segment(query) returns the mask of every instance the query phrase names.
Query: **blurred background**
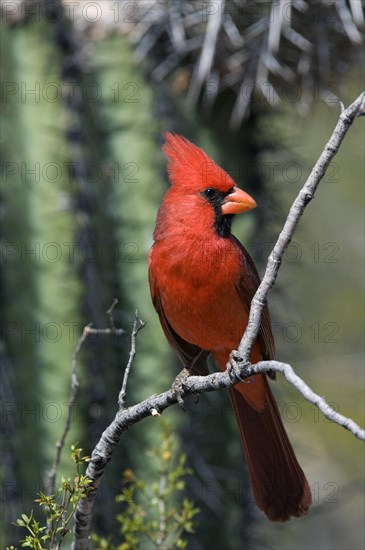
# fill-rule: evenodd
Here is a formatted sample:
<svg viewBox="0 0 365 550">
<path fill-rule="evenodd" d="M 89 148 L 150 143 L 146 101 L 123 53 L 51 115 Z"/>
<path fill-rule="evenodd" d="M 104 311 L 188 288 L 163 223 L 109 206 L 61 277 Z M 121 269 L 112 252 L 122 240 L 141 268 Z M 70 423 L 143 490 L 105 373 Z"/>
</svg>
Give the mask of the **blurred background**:
<svg viewBox="0 0 365 550">
<path fill-rule="evenodd" d="M 132 404 L 168 388 L 180 367 L 165 340 L 149 298 L 147 260 L 158 206 L 168 185 L 161 147 L 165 130 L 177 131 L 204 149 L 254 197 L 259 207 L 237 220 L 233 231 L 248 249 L 261 273 L 290 205 L 329 138 L 340 114 L 340 100 L 347 106 L 364 89 L 363 52 L 364 9 L 361 0 L 173 1 L 1 0 L 2 222 L 1 350 L 2 354 L 2 497 L 1 549 L 23 536 L 10 522 L 33 508 L 36 492 L 43 489 L 66 418 L 72 354 L 84 326 L 108 327 L 107 310 L 115 297 L 120 301 L 114 313 L 116 325 L 127 330 L 123 337 L 90 338 L 79 357 L 78 372 L 80 387 L 60 471 L 67 476 L 69 446 L 77 440 L 88 455 L 117 410 L 117 398 L 130 348 L 130 333 L 136 308 L 147 326 L 139 336 L 137 358 L 129 379 L 127 401 Z M 349 433 L 327 421 L 280 377 L 273 387 L 290 437 L 312 489 L 314 503 L 307 517 L 284 524 L 271 524 L 252 504 L 237 430 L 225 392 L 202 396 L 198 404 L 187 398 L 187 414 L 173 406 L 163 415 L 174 427 L 178 447 L 185 451 L 194 473 L 187 479 L 187 493 L 200 509 L 197 531 L 189 539 L 189 548 L 364 549 L 364 446 Z M 306 382 L 338 410 L 363 425 L 364 419 L 364 241 L 364 119 L 356 120 L 301 221 L 285 257 L 270 303 L 278 359 L 289 362 Z M 108 468 L 96 506 L 93 530 L 118 542 L 115 496 L 125 467 L 144 477 L 157 475 L 145 453 L 159 439 L 159 421 L 152 417 L 133 427 L 119 445 Z"/>
</svg>

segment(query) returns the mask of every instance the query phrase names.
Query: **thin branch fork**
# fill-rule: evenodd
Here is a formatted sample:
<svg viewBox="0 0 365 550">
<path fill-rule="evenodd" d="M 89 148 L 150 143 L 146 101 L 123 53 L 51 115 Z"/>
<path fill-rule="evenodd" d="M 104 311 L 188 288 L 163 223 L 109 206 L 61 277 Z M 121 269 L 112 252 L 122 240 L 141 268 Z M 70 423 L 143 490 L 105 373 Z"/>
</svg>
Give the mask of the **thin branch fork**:
<svg viewBox="0 0 365 550">
<path fill-rule="evenodd" d="M 290 383 L 309 401 L 318 407 L 326 417 L 347 429 L 359 439 L 365 440 L 365 431 L 352 420 L 336 412 L 299 377 L 295 373 L 290 365 L 276 361 L 261 361 L 254 365 L 249 362 L 250 352 L 259 330 L 262 312 L 269 292 L 275 283 L 282 257 L 292 237 L 306 206 L 312 198 L 330 162 L 337 152 L 347 132 L 357 116 L 364 114 L 365 91 L 346 109 L 342 110 L 340 117 L 331 137 L 314 167 L 308 179 L 292 205 L 287 219 L 270 256 L 263 279 L 252 301 L 249 321 L 237 352 L 233 355 L 226 371 L 214 373 L 206 376 L 191 376 L 184 383 L 182 397 L 231 387 L 238 382 L 256 374 L 272 371 L 281 372 Z M 87 496 L 79 502 L 76 514 L 75 536 L 72 550 L 88 550 L 89 536 L 93 505 L 100 485 L 102 476 L 115 448 L 123 434 L 136 423 L 147 417 L 159 415 L 167 408 L 178 401 L 172 389 L 169 390 L 156 396 L 152 396 L 142 402 L 127 408 L 120 408 L 112 422 L 103 433 L 92 454 L 86 473 L 91 480 L 93 488 Z"/>
<path fill-rule="evenodd" d="M 135 313 L 135 317 L 131 337 L 131 347 L 130 351 L 129 358 L 125 371 L 123 379 L 122 388 L 119 394 L 118 401 L 120 409 L 123 409 L 124 407 L 126 392 L 127 383 L 130 372 L 131 367 L 135 357 L 136 351 L 136 340 L 138 332 L 145 327 L 146 323 L 140 320 L 138 316 L 138 312 L 136 309 Z"/>
<path fill-rule="evenodd" d="M 70 395 L 68 403 L 66 423 L 60 438 L 56 444 L 56 454 L 50 471 L 48 475 L 47 494 L 50 496 L 56 492 L 56 480 L 57 472 L 60 462 L 62 451 L 65 445 L 66 439 L 71 427 L 71 422 L 73 410 L 75 403 L 79 386 L 77 375 L 77 362 L 79 354 L 84 343 L 90 335 L 115 335 L 119 336 L 125 333 L 124 329 L 117 329 L 115 326 L 113 312 L 115 307 L 118 303 L 118 299 L 114 299 L 110 307 L 107 311 L 110 323 L 110 328 L 100 329 L 92 328 L 91 323 L 85 326 L 76 346 L 72 356 L 71 369 L 71 376 Z"/>
</svg>

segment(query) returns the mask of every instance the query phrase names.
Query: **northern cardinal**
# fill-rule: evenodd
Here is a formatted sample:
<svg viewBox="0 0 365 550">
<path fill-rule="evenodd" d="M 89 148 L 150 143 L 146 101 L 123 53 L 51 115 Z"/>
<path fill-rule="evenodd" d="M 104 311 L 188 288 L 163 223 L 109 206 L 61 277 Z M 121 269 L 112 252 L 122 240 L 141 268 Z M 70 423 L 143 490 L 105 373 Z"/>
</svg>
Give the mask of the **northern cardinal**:
<svg viewBox="0 0 365 550">
<path fill-rule="evenodd" d="M 237 187 L 233 179 L 203 151 L 183 137 L 167 132 L 163 150 L 168 159 L 168 172 L 171 185 L 164 197 L 158 212 L 153 244 L 149 256 L 149 278 L 152 300 L 167 339 L 185 367 L 190 368 L 203 365 L 210 352 L 220 369 L 225 370 L 230 353 L 237 348 L 247 324 L 251 301 L 260 281 L 256 268 L 247 251 L 230 232 L 234 215 L 254 208 L 257 203 L 246 193 Z M 273 521 L 283 521 L 306 514 L 311 502 L 310 488 L 290 443 L 265 374 L 253 376 L 247 383 L 240 382 L 229 391 L 237 419 L 254 495 L 258 507 Z M 251 363 L 274 358 L 274 344 L 268 309 L 265 306 L 258 337 L 251 354 Z"/>
</svg>

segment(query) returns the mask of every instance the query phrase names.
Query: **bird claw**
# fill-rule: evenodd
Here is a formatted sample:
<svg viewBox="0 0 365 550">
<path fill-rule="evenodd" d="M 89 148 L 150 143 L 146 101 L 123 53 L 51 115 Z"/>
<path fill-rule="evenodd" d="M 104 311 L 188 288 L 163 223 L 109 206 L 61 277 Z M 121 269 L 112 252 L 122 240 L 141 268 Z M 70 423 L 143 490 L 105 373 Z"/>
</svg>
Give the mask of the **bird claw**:
<svg viewBox="0 0 365 550">
<path fill-rule="evenodd" d="M 254 382 L 254 378 L 253 376 L 245 378 L 242 378 L 242 373 L 241 371 L 243 359 L 237 355 L 237 351 L 232 351 L 229 356 L 227 366 L 228 374 L 232 380 L 237 379 L 246 384 L 250 384 Z"/>
<path fill-rule="evenodd" d="M 235 351 L 232 351 L 229 356 L 229 357 L 227 365 L 227 370 L 229 375 L 231 379 L 237 378 L 240 379 L 240 368 L 237 363 L 243 362 L 241 358 L 237 356 Z"/>
<path fill-rule="evenodd" d="M 181 408 L 185 411 L 185 407 L 182 395 L 184 391 L 184 383 L 190 375 L 190 371 L 186 368 L 184 368 L 176 377 L 171 387 L 173 395 L 176 399 Z"/>
</svg>

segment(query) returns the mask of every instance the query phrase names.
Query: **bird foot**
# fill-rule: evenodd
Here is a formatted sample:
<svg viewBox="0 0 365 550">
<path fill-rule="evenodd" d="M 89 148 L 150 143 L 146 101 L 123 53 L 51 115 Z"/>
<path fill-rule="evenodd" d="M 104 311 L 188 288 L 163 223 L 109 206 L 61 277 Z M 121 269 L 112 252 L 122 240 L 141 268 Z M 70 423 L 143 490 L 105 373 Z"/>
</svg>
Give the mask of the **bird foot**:
<svg viewBox="0 0 365 550">
<path fill-rule="evenodd" d="M 228 373 L 231 379 L 238 378 L 242 382 L 247 384 L 251 384 L 255 381 L 253 376 L 246 378 L 242 378 L 242 373 L 241 371 L 242 367 L 243 359 L 237 355 L 237 351 L 232 351 L 229 356 L 227 367 Z"/>
<path fill-rule="evenodd" d="M 231 351 L 228 361 L 227 366 L 227 370 L 230 377 L 232 379 L 235 377 L 239 379 L 240 379 L 240 366 L 237 364 L 242 362 L 242 359 L 236 355 L 237 351 Z"/>
<path fill-rule="evenodd" d="M 182 396 L 184 388 L 183 389 L 184 383 L 190 375 L 190 371 L 186 368 L 184 368 L 176 377 L 173 383 L 171 388 L 173 394 L 181 408 L 185 411 L 185 408 Z"/>
</svg>

